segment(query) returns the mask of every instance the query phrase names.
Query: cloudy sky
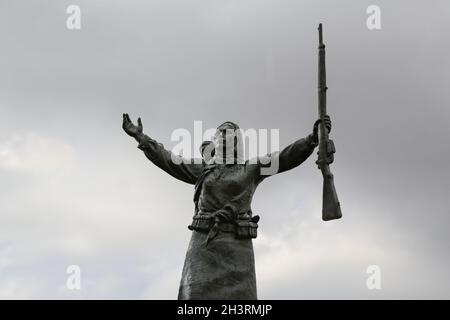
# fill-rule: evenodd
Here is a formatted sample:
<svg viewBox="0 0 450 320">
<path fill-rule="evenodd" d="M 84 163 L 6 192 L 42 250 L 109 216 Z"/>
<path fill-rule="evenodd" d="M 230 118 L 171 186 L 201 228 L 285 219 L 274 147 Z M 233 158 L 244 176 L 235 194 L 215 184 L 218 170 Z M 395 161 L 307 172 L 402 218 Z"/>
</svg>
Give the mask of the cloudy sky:
<svg viewBox="0 0 450 320">
<path fill-rule="evenodd" d="M 253 212 L 261 216 L 259 236 L 254 242 L 259 299 L 357 298 L 450 298 L 450 256 L 448 248 L 450 219 L 449 120 L 450 48 L 449 1 L 355 1 L 233 0 L 104 0 L 50 1 L 0 0 L 0 281 L 0 298 L 89 299 L 100 298 L 175 299 L 190 232 L 187 228 L 193 213 L 193 186 L 179 182 L 152 165 L 121 128 L 122 112 L 128 112 L 134 120 L 141 115 L 146 133 L 172 149 L 171 133 L 178 128 L 193 129 L 195 119 L 203 121 L 204 128 L 212 128 L 229 119 L 246 128 L 279 129 L 281 147 L 309 134 L 317 114 L 317 23 L 323 22 L 327 48 L 328 108 L 334 124 L 332 134 L 337 150 L 333 171 L 344 217 L 336 222 L 321 221 L 322 177 L 311 156 L 301 167 L 266 180 L 258 189 L 253 202 Z M 72 3 L 81 7 L 81 30 L 66 29 L 66 8 Z M 381 30 L 366 29 L 366 8 L 373 3 L 381 7 Z M 66 289 L 67 266 L 80 265 L 82 276 L 81 291 Z M 367 266 L 378 265 L 381 269 L 381 290 L 367 290 Z"/>
</svg>

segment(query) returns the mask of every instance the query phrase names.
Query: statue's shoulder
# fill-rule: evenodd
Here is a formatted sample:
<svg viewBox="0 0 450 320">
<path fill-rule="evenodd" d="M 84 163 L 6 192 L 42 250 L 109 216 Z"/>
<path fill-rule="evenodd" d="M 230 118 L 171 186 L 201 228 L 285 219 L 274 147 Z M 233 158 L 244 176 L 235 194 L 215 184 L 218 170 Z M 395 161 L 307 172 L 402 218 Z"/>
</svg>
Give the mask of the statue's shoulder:
<svg viewBox="0 0 450 320">
<path fill-rule="evenodd" d="M 245 169 L 249 174 L 258 175 L 260 171 L 260 165 L 259 161 L 246 160 L 245 165 L 244 164 Z"/>
</svg>

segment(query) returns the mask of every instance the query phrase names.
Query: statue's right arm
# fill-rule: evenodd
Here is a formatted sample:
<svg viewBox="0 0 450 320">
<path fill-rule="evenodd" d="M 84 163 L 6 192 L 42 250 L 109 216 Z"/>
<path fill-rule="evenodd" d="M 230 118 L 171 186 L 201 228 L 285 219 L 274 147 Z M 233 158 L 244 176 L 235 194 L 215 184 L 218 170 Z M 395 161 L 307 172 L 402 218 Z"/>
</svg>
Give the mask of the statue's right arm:
<svg viewBox="0 0 450 320">
<path fill-rule="evenodd" d="M 192 159 L 186 160 L 168 150 L 166 150 L 162 144 L 144 134 L 138 137 L 139 146 L 137 147 L 142 150 L 148 159 L 154 163 L 157 166 L 169 174 L 178 179 L 187 183 L 195 184 L 203 169 L 203 164 L 195 164 Z"/>
<path fill-rule="evenodd" d="M 143 133 L 142 123 L 139 117 L 137 126 L 133 125 L 128 115 L 124 113 L 123 128 L 126 133 L 135 138 L 138 143 L 139 143 L 138 148 L 142 150 L 148 159 L 154 163 L 157 166 L 175 178 L 190 184 L 195 184 L 203 169 L 203 165 L 202 162 L 197 163 L 192 159 L 186 160 L 179 156 L 174 154 L 170 151 L 165 149 L 163 145 L 150 137 Z"/>
</svg>

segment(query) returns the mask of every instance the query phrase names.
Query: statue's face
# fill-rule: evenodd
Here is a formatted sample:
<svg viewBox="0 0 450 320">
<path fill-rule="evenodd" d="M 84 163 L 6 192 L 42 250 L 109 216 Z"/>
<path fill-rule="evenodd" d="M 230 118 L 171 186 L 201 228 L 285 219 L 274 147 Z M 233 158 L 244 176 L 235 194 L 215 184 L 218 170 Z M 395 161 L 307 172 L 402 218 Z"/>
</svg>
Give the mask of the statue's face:
<svg viewBox="0 0 450 320">
<path fill-rule="evenodd" d="M 214 148 L 215 150 L 214 143 L 211 141 L 207 142 L 207 143 L 205 142 L 203 143 L 200 150 L 201 152 L 202 157 L 205 161 L 209 161 L 210 158 L 214 156 Z"/>
<path fill-rule="evenodd" d="M 231 123 L 225 123 L 218 127 L 214 136 L 213 143 L 214 141 L 215 146 L 220 148 L 227 145 L 228 142 L 232 142 L 229 140 L 232 140 L 235 128 Z"/>
<path fill-rule="evenodd" d="M 216 132 L 213 138 L 213 141 L 215 149 L 215 154 L 218 158 L 222 159 L 226 159 L 227 163 L 240 163 L 240 161 L 243 157 L 243 144 L 239 127 L 235 124 L 231 122 L 225 122 L 217 128 Z"/>
</svg>

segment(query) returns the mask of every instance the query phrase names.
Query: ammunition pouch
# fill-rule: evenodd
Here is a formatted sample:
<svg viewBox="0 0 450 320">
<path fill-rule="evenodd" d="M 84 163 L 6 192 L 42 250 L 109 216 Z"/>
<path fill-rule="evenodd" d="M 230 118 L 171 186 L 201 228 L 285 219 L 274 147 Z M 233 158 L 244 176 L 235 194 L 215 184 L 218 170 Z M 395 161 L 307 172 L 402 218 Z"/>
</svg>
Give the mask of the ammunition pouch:
<svg viewBox="0 0 450 320">
<path fill-rule="evenodd" d="M 257 237 L 257 230 L 258 226 L 259 216 L 255 216 L 249 219 L 238 219 L 232 222 L 226 221 L 219 221 L 218 225 L 219 231 L 225 232 L 234 233 L 237 239 L 251 239 Z M 188 226 L 188 230 L 194 230 L 200 232 L 208 233 L 214 226 L 215 222 L 213 215 L 206 213 L 201 213 L 194 215 L 192 224 Z"/>
<path fill-rule="evenodd" d="M 243 220 L 239 221 L 238 219 L 236 229 L 236 238 L 241 239 L 256 238 L 257 236 L 257 231 L 258 225 L 257 223 L 250 220 L 247 221 Z"/>
<path fill-rule="evenodd" d="M 194 215 L 192 224 L 188 226 L 188 230 L 193 230 L 206 232 L 210 230 L 214 224 L 214 220 L 212 219 L 210 215 L 202 214 L 197 214 L 195 215 Z"/>
</svg>

